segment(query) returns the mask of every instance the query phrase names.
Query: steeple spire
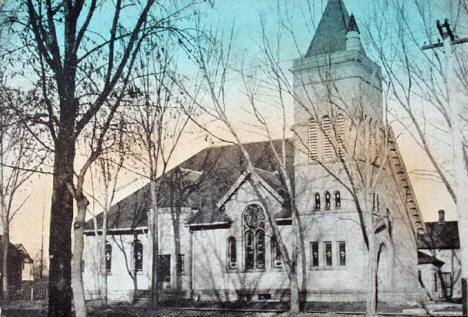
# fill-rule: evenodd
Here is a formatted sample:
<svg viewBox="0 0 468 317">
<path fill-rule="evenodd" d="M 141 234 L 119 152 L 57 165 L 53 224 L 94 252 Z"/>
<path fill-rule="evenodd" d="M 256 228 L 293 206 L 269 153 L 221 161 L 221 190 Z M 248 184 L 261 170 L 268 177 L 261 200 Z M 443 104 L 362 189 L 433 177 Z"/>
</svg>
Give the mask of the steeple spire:
<svg viewBox="0 0 468 317">
<path fill-rule="evenodd" d="M 343 0 L 328 0 L 328 2 L 311 43 L 306 53 L 306 57 L 322 54 L 329 54 L 337 51 L 346 50 L 346 36 L 349 18 L 349 15 L 342 1 Z"/>
<path fill-rule="evenodd" d="M 359 29 L 356 22 L 353 14 L 351 14 L 349 21 L 348 26 L 346 31 L 349 32 L 354 31 L 358 33 L 360 33 Z"/>
</svg>

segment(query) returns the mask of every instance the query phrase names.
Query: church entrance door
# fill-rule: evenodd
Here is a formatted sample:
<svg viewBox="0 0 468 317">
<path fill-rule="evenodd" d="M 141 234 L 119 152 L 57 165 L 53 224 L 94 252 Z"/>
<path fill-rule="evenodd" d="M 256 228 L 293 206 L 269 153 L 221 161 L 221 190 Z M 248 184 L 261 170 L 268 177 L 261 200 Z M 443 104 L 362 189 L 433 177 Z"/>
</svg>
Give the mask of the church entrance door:
<svg viewBox="0 0 468 317">
<path fill-rule="evenodd" d="M 159 283 L 158 287 L 161 289 L 169 289 L 171 286 L 170 270 L 171 264 L 171 258 L 170 254 L 162 254 L 164 255 L 159 255 L 159 271 L 158 269 L 159 276 Z"/>
</svg>

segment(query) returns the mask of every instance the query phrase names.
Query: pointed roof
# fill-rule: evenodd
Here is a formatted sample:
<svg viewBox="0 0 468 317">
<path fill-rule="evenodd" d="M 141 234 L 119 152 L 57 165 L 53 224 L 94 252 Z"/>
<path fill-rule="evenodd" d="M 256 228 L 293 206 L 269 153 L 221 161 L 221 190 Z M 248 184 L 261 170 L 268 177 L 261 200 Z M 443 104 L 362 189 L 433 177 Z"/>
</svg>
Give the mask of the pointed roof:
<svg viewBox="0 0 468 317">
<path fill-rule="evenodd" d="M 356 22 L 353 13 L 350 17 L 348 25 L 346 32 L 354 31 L 358 33 L 360 33 L 359 29 Z"/>
<path fill-rule="evenodd" d="M 328 2 L 311 43 L 308 49 L 305 57 L 309 57 L 321 54 L 328 54 L 346 49 L 346 35 L 349 18 L 349 15 L 342 1 L 343 0 L 328 0 Z"/>
</svg>

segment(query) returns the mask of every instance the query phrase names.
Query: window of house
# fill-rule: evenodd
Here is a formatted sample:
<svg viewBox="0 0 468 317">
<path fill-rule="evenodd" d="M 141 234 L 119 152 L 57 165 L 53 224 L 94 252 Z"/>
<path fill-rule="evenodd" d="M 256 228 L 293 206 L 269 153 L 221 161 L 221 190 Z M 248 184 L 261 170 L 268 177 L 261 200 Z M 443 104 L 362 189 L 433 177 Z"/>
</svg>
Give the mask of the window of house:
<svg viewBox="0 0 468 317">
<path fill-rule="evenodd" d="M 335 208 L 340 208 L 341 206 L 341 198 L 340 193 L 339 191 L 335 191 Z"/>
<path fill-rule="evenodd" d="M 324 244 L 324 253 L 326 266 L 332 266 L 332 243 L 329 241 L 325 241 Z"/>
<path fill-rule="evenodd" d="M 108 241 L 105 245 L 105 258 L 106 272 L 111 272 L 112 258 L 112 247 L 110 243 Z"/>
<path fill-rule="evenodd" d="M 316 120 L 314 118 L 310 118 L 309 123 L 309 158 L 312 160 L 317 160 L 319 155 L 318 148 L 318 131 L 319 131 Z"/>
<path fill-rule="evenodd" d="M 312 267 L 318 267 L 319 265 L 319 257 L 318 242 L 311 242 L 311 261 Z"/>
<path fill-rule="evenodd" d="M 252 204 L 245 209 L 243 217 L 244 239 L 245 263 L 245 270 L 264 269 L 265 267 L 265 217 L 262 208 L 258 205 Z"/>
<path fill-rule="evenodd" d="M 229 237 L 227 241 L 227 267 L 230 271 L 237 268 L 237 256 L 236 243 L 236 239 L 233 237 Z"/>
<path fill-rule="evenodd" d="M 320 192 L 319 194 L 318 192 L 314 194 L 315 206 L 315 210 L 319 210 L 321 209 L 320 196 Z"/>
<path fill-rule="evenodd" d="M 325 193 L 325 208 L 326 210 L 330 210 L 331 202 L 331 196 L 329 192 L 327 190 Z"/>
<path fill-rule="evenodd" d="M 138 272 L 143 270 L 143 246 L 140 240 L 135 240 L 133 243 L 133 251 L 134 269 L 137 273 Z"/>
<path fill-rule="evenodd" d="M 438 285 L 437 281 L 438 283 L 437 278 L 437 273 L 435 273 L 433 274 L 434 280 L 434 291 L 436 292 L 438 291 L 438 287 L 437 283 Z"/>
<path fill-rule="evenodd" d="M 276 239 L 274 238 L 276 237 L 271 237 L 271 245 L 272 263 L 272 267 L 278 268 L 282 267 L 282 258 L 281 251 L 278 244 Z"/>
<path fill-rule="evenodd" d="M 346 246 L 344 241 L 340 241 L 336 244 L 338 244 L 338 255 L 339 265 L 341 266 L 345 266 L 346 264 Z"/>
<path fill-rule="evenodd" d="M 180 274 L 184 273 L 185 269 L 184 271 L 184 254 L 178 254 L 177 259 L 177 270 L 179 274 Z"/>
</svg>

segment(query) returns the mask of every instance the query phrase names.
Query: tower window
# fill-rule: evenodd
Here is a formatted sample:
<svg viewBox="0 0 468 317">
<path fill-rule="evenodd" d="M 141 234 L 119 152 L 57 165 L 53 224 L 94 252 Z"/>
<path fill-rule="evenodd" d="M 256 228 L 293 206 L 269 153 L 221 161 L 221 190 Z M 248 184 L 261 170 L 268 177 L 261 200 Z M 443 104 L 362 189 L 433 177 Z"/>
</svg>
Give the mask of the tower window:
<svg viewBox="0 0 468 317">
<path fill-rule="evenodd" d="M 341 206 L 341 198 L 340 193 L 339 191 L 335 191 L 335 206 L 336 208 L 340 208 Z"/>
<path fill-rule="evenodd" d="M 337 115 L 336 120 L 336 131 L 337 135 L 338 151 L 338 156 L 342 158 L 344 154 L 345 144 L 344 145 L 345 131 L 345 122 L 344 117 L 341 113 Z"/>
<path fill-rule="evenodd" d="M 332 159 L 333 157 L 333 148 L 332 144 L 333 134 L 333 128 L 329 116 L 323 116 L 322 119 L 323 141 L 322 139 L 323 153 L 323 159 L 325 160 Z"/>
<path fill-rule="evenodd" d="M 325 193 L 325 208 L 326 210 L 330 210 L 331 200 L 331 196 L 329 192 L 327 190 Z"/>
<path fill-rule="evenodd" d="M 310 118 L 309 123 L 309 159 L 313 160 L 317 160 L 319 158 L 318 145 L 318 126 L 316 121 L 314 118 Z"/>
<path fill-rule="evenodd" d="M 265 266 L 265 217 L 262 208 L 258 205 L 253 204 L 248 206 L 244 212 L 243 218 L 245 261 L 245 269 L 246 271 L 257 269 L 263 270 Z"/>
<path fill-rule="evenodd" d="M 315 210 L 320 210 L 321 208 L 320 195 L 321 194 L 317 192 L 317 193 L 314 194 L 315 204 Z"/>
</svg>

